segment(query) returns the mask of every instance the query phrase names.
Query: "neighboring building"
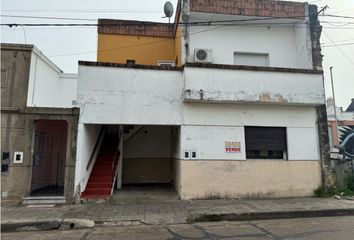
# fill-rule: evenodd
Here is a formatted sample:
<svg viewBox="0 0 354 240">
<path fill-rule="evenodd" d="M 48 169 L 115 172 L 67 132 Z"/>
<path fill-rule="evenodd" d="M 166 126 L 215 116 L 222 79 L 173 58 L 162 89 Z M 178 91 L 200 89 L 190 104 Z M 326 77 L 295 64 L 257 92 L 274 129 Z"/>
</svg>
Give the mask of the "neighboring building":
<svg viewBox="0 0 354 240">
<path fill-rule="evenodd" d="M 232 1 L 219 0 L 213 1 L 184 0 L 179 2 L 174 24 L 105 19 L 99 19 L 97 62 L 80 61 L 77 100 L 81 113 L 79 118 L 75 183 L 76 190 L 84 198 L 109 196 L 116 180 L 117 186 L 155 184 L 171 185 L 182 199 L 210 198 L 311 196 L 315 188 L 326 182 L 330 170 L 327 122 L 322 72 L 322 58 L 319 40 L 321 29 L 317 16 L 317 6 L 294 2 L 246 0 Z"/>
<path fill-rule="evenodd" d="M 32 197 L 53 196 L 52 200 L 59 202 L 69 202 L 73 200 L 77 128 L 79 112 L 74 106 L 76 100 L 77 74 L 65 74 L 36 48 L 32 45 L 14 44 L 1 43 L 1 144 L 2 160 L 1 187 L 2 201 L 11 200 L 17 201 L 24 200 L 30 201 Z"/>
<path fill-rule="evenodd" d="M 346 136 L 353 132 L 354 132 L 354 98 L 350 100 L 352 101 L 344 112 L 342 107 L 336 107 L 337 120 L 338 128 L 338 133 L 336 130 L 336 123 L 334 113 L 334 107 L 333 100 L 334 99 L 331 98 L 327 99 L 327 110 L 329 130 L 330 142 L 330 146 L 333 147 L 334 145 L 338 145 L 343 141 Z M 339 138 L 338 136 L 339 133 Z"/>
<path fill-rule="evenodd" d="M 342 107 L 336 107 L 337 122 L 335 119 L 333 98 L 329 98 L 327 101 L 328 126 L 330 145 L 332 147 L 336 145 L 340 145 L 350 134 L 354 133 L 354 98 L 352 99 L 350 104 L 344 112 Z M 349 161 L 346 166 L 347 170 L 350 172 L 352 167 Z M 336 127 L 337 124 L 337 129 Z"/>
</svg>

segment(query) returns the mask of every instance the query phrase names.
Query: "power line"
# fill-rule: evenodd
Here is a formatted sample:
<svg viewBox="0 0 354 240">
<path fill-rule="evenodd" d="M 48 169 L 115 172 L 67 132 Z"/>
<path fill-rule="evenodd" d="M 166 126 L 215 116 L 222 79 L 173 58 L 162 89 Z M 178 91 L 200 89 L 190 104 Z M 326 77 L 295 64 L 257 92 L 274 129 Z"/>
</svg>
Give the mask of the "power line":
<svg viewBox="0 0 354 240">
<path fill-rule="evenodd" d="M 139 26 L 143 25 L 148 26 L 153 26 L 157 24 L 162 24 L 160 23 L 152 23 L 134 22 L 129 23 L 106 24 L 102 24 L 94 23 L 96 24 L 82 23 L 61 23 L 63 24 L 58 23 L 54 24 L 55 23 L 32 24 L 12 23 L 0 24 L 1 26 L 16 27 L 30 27 L 27 29 L 31 29 L 32 27 L 44 29 L 49 29 L 57 28 L 65 29 L 66 27 L 75 28 L 105 27 L 116 27 Z M 309 25 L 296 25 L 293 23 L 285 23 L 287 22 L 279 23 L 262 23 L 248 22 L 236 23 L 238 22 L 232 23 L 221 23 L 207 22 L 209 23 L 201 22 L 192 22 L 187 25 L 194 26 L 201 27 L 224 26 L 233 26 L 238 27 L 236 26 L 259 27 L 278 27 L 283 28 L 281 27 L 304 28 L 309 28 Z M 354 22 L 349 22 L 343 25 L 336 25 L 330 24 L 334 22 L 327 21 L 323 21 L 320 23 L 332 25 L 333 27 L 326 26 L 323 28 L 330 29 L 340 30 L 349 29 L 354 29 L 353 27 L 347 25 L 354 24 Z M 186 25 L 186 23 L 181 23 L 177 25 Z"/>
<path fill-rule="evenodd" d="M 295 16 L 291 17 L 277 17 L 251 18 L 245 19 L 231 20 L 209 21 L 202 21 L 186 23 L 176 23 L 179 25 L 210 25 L 216 23 L 232 23 L 239 22 L 260 21 L 266 20 L 281 19 L 297 19 L 305 17 L 303 16 Z M 71 23 L 4 23 L 6 24 L 1 24 L 1 26 L 7 26 L 11 25 L 14 26 L 18 25 L 27 26 L 96 26 L 101 25 L 103 24 L 98 24 L 78 23 L 77 24 Z M 152 22 L 126 22 L 124 23 L 104 24 L 106 26 L 120 26 L 145 25 L 157 25 L 162 23 Z"/>
<path fill-rule="evenodd" d="M 354 19 L 354 16 L 347 16 L 339 15 L 327 14 L 325 15 L 318 15 L 321 17 L 330 17 L 339 18 Z"/>
<path fill-rule="evenodd" d="M 113 48 L 101 50 L 97 50 L 91 51 L 81 52 L 64 54 L 52 55 L 48 55 L 48 57 L 58 57 L 71 56 L 80 55 L 84 55 L 92 53 L 97 53 L 102 52 L 113 51 L 131 48 L 142 46 L 159 43 L 162 42 L 166 41 L 170 41 L 170 39 L 163 39 L 161 40 L 144 43 L 126 46 L 117 48 Z M 221 26 L 210 29 L 208 29 L 192 33 L 189 34 L 191 35 L 197 34 L 201 33 L 217 29 L 224 27 L 222 26 L 220 27 Z M 181 38 L 181 36 L 176 36 L 176 38 Z"/>
<path fill-rule="evenodd" d="M 97 53 L 101 52 L 114 51 L 131 48 L 148 45 L 153 44 L 159 43 L 162 42 L 171 40 L 169 39 L 164 39 L 162 40 L 154 41 L 150 42 L 132 45 L 117 48 L 113 48 L 101 50 L 88 51 L 84 52 L 70 53 L 66 54 L 50 55 L 47 57 L 63 57 L 67 56 L 84 55 L 92 53 Z M 231 25 L 227 25 L 225 26 L 219 26 L 212 28 L 190 33 L 190 35 L 199 34 L 204 32 L 211 31 L 229 26 L 233 26 Z M 176 36 L 176 38 L 181 38 L 181 36 Z"/>
<path fill-rule="evenodd" d="M 203 27 L 215 27 L 208 29 L 192 33 L 191 35 L 213 30 L 224 27 L 239 26 L 264 27 L 268 26 L 277 27 L 284 27 L 284 24 L 289 25 L 294 25 L 290 23 L 252 23 L 252 21 L 256 21 L 270 19 L 285 19 L 281 17 L 273 17 L 271 18 L 255 18 L 238 20 L 226 21 L 199 22 L 189 23 L 191 25 L 195 25 Z M 162 24 L 160 23 L 154 23 L 134 22 L 129 23 L 121 24 L 84 24 L 80 23 L 76 24 L 73 23 L 69 24 L 23 24 L 0 24 L 3 26 L 17 27 L 18 26 L 22 27 L 27 26 L 31 26 L 36 27 L 40 26 L 51 27 L 63 26 L 80 27 L 86 27 L 109 26 L 146 25 Z M 139 46 L 152 44 L 157 43 L 163 41 L 170 40 L 168 39 L 162 40 L 140 44 L 127 46 L 118 48 L 108 49 L 102 50 L 99 52 L 118 50 L 127 48 L 131 48 Z M 96 51 L 90 51 L 74 53 L 55 55 L 48 56 L 51 57 L 69 56 L 76 55 L 81 55 L 93 53 L 98 53 L 97 49 Z M 294 27 L 308 28 L 310 26 L 291 26 Z M 354 28 L 343 28 L 335 27 L 335 29 L 354 29 Z M 333 42 L 332 41 L 332 45 L 337 47 L 338 45 Z M 187 25 L 184 23 L 179 23 L 179 25 Z M 322 21 L 325 23 L 329 23 L 331 22 Z M 349 57 L 342 52 L 348 59 Z M 329 26 L 325 28 L 330 28 Z"/>
<path fill-rule="evenodd" d="M 89 21 L 97 21 L 97 19 L 90 18 L 81 18 L 63 17 L 55 17 L 41 16 L 37 16 L 19 15 L 11 15 L 1 14 L 0 17 L 13 18 L 24 18 L 35 19 L 39 19 L 58 20 L 67 20 Z M 354 24 L 354 22 L 347 22 L 329 21 L 321 21 L 321 23 L 332 23 L 337 24 L 335 23 L 342 24 Z M 247 20 L 246 18 L 246 21 L 253 21 L 256 19 L 251 19 Z"/>
<path fill-rule="evenodd" d="M 39 16 L 29 16 L 7 15 L 0 15 L 2 17 L 20 18 L 24 18 L 41 19 L 45 19 L 62 20 L 68 20 L 89 21 L 97 21 L 97 19 L 78 18 L 73 18 L 59 17 L 55 17 Z"/>
<path fill-rule="evenodd" d="M 335 44 L 329 45 L 323 45 L 320 47 L 332 47 L 341 46 L 345 46 L 354 45 L 354 41 L 353 43 L 347 43 L 339 44 L 333 45 Z"/>
<path fill-rule="evenodd" d="M 278 19 L 297 19 L 307 17 L 305 16 L 293 16 L 291 17 L 270 17 L 258 18 L 260 17 L 254 18 L 245 19 L 231 20 L 209 21 L 205 21 L 186 23 L 178 23 L 178 25 L 214 25 L 218 23 L 220 24 L 225 23 L 232 23 L 243 22 L 258 21 Z M 77 23 L 7 23 L 3 24 L 2 22 L 1 26 L 7 26 L 11 27 L 16 26 L 28 26 L 32 27 L 41 26 L 98 26 L 99 24 Z M 139 25 L 143 25 L 143 24 L 147 25 L 161 24 L 159 23 L 149 23 L 139 22 L 133 23 L 135 22 L 129 22 L 131 23 L 117 24 L 110 24 L 110 26 L 116 26 Z M 333 15 L 321 15 L 319 16 L 327 17 L 346 18 L 350 18 L 354 19 L 354 17 L 347 16 Z M 32 18 L 54 19 L 52 17 L 40 17 L 34 16 Z M 55 18 L 55 19 L 72 20 L 77 19 L 73 18 Z M 86 20 L 94 20 L 92 19 L 83 19 Z M 22 16 L 20 17 L 24 17 L 26 16 Z M 108 26 L 108 24 L 105 25 Z M 16 15 L 11 15 L 14 16 Z"/>
<path fill-rule="evenodd" d="M 336 24 L 341 25 L 349 25 L 354 24 L 354 22 L 346 22 L 332 21 L 320 21 L 320 23 Z"/>
<path fill-rule="evenodd" d="M 40 24 L 37 23 L 33 24 L 11 23 L 4 24 L 0 24 L 0 26 L 17 27 L 51 27 L 49 28 L 58 27 L 73 27 L 77 28 L 88 27 L 115 27 L 138 26 L 145 25 L 143 24 L 134 24 L 136 23 L 130 24 L 82 24 L 84 23 L 77 24 L 73 23 L 67 24 L 69 23 L 63 24 L 50 24 L 46 23 Z M 289 23 L 247 23 L 239 24 L 235 23 L 225 24 L 227 23 L 221 24 L 216 24 L 210 23 L 212 24 L 189 23 L 191 24 L 178 24 L 180 25 L 184 25 L 204 27 L 217 26 L 236 26 L 259 27 L 288 27 L 290 26 L 294 28 L 309 28 L 309 26 L 296 26 Z M 324 27 L 327 29 L 334 29 L 338 30 L 343 29 L 354 29 L 354 27 L 345 27 L 348 25 L 335 26 L 337 25 L 329 24 L 333 27 Z M 145 24 L 147 26 L 154 26 L 154 24 Z"/>
<path fill-rule="evenodd" d="M 342 54 L 352 65 L 354 65 L 354 61 L 349 57 L 348 57 L 344 51 L 341 51 L 343 50 L 339 47 L 338 46 L 332 38 L 330 37 L 329 36 L 324 30 L 323 32 L 326 36 L 332 43 Z"/>
<path fill-rule="evenodd" d="M 12 9 L 2 10 L 2 12 L 28 12 L 26 13 L 35 12 L 61 12 L 65 12 L 65 13 L 69 12 L 73 12 L 78 13 L 78 12 L 87 13 L 97 13 L 95 12 L 102 13 L 162 13 L 161 9 L 140 9 L 142 10 L 136 9 L 75 9 L 69 8 L 71 9 L 16 9 Z"/>
<path fill-rule="evenodd" d="M 351 39 L 344 39 L 335 41 L 338 43 L 339 42 L 345 42 L 354 40 L 354 38 L 349 38 Z M 324 45 L 328 45 L 330 43 L 321 43 Z"/>
</svg>

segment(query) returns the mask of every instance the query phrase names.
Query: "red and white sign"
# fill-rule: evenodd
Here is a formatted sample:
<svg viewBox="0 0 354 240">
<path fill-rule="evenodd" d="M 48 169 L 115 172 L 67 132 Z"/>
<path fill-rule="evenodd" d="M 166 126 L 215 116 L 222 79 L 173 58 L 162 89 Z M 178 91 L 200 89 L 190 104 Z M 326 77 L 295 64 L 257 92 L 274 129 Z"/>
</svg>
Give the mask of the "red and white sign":
<svg viewBox="0 0 354 240">
<path fill-rule="evenodd" d="M 225 141 L 225 152 L 228 153 L 240 153 L 241 151 L 241 143 L 239 142 L 233 142 Z"/>
</svg>

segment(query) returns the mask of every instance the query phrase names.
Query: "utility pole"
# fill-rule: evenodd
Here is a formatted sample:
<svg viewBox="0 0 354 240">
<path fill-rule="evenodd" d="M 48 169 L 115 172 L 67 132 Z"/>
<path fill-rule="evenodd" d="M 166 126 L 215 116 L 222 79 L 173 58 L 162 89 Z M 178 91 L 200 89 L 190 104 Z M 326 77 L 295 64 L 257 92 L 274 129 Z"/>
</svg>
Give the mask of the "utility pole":
<svg viewBox="0 0 354 240">
<path fill-rule="evenodd" d="M 338 160 L 336 160 L 335 163 L 335 170 L 337 183 L 337 187 L 342 190 L 345 186 L 345 180 L 344 167 L 344 163 L 343 163 Z M 335 98 L 334 88 L 333 79 L 333 66 L 331 66 L 330 69 L 331 82 L 334 110 L 335 126 L 335 130 L 337 135 L 337 139 L 335 139 L 336 144 L 338 145 L 340 144 L 339 139 L 338 123 L 336 107 Z"/>
<path fill-rule="evenodd" d="M 339 144 L 339 140 L 338 127 L 337 112 L 336 109 L 335 96 L 333 80 L 333 66 L 331 66 L 330 69 L 331 85 L 332 91 L 333 105 L 334 111 L 335 127 L 336 133 L 337 135 L 336 144 Z"/>
</svg>

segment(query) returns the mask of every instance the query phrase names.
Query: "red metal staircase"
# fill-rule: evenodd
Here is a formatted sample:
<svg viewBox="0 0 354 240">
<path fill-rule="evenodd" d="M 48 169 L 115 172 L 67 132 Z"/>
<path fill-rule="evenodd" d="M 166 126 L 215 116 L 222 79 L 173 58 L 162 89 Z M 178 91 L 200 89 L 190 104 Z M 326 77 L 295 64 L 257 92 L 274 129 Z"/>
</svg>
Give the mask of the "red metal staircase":
<svg viewBox="0 0 354 240">
<path fill-rule="evenodd" d="M 85 189 L 81 194 L 81 198 L 90 199 L 106 199 L 111 196 L 113 191 L 116 178 L 117 167 L 120 154 L 118 147 L 118 135 L 106 135 L 104 138 L 94 166 Z"/>
</svg>

